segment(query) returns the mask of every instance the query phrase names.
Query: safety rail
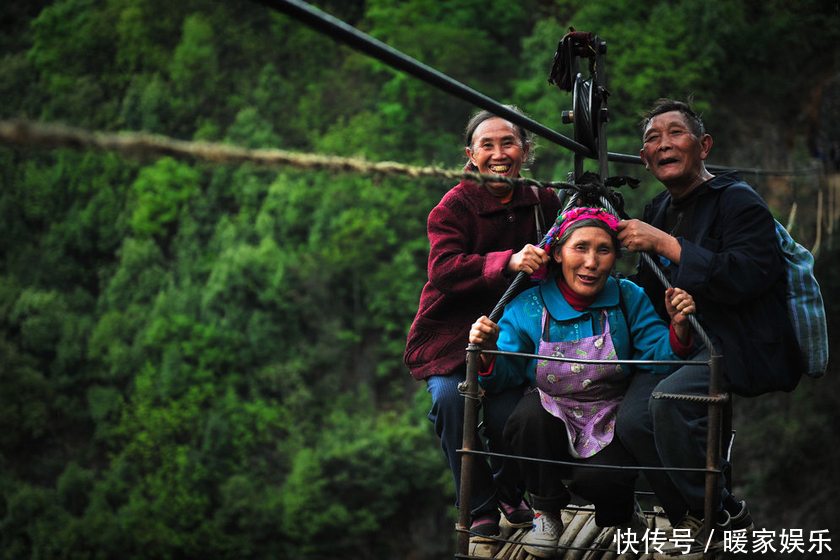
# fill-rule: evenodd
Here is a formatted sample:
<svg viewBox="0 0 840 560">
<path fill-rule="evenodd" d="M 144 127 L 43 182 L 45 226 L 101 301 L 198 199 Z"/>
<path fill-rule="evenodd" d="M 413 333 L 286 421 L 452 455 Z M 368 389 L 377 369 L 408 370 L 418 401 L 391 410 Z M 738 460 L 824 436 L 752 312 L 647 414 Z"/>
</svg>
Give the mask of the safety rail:
<svg viewBox="0 0 840 560">
<path fill-rule="evenodd" d="M 644 471 L 677 471 L 705 473 L 704 529 L 701 534 L 703 542 L 708 542 L 713 534 L 717 502 L 715 498 L 722 472 L 718 467 L 721 449 L 722 407 L 729 399 L 729 394 L 720 393 L 722 377 L 722 357 L 710 349 L 710 360 L 591 360 L 496 350 L 484 350 L 472 343 L 467 346 L 466 378 L 459 388 L 465 399 L 465 406 L 462 448 L 457 452 L 461 454 L 461 472 L 458 522 L 456 526 L 457 538 L 456 558 L 476 558 L 469 554 L 470 539 L 472 470 L 476 456 L 482 456 L 550 463 L 587 468 Z M 481 396 L 478 378 L 479 356 L 483 354 L 506 355 L 552 361 L 588 364 L 673 365 L 709 365 L 710 371 L 709 394 L 704 396 L 676 395 L 655 392 L 654 398 L 677 400 L 700 397 L 708 405 L 708 418 L 706 468 L 601 465 L 593 463 L 585 464 L 500 454 L 477 449 L 476 436 L 478 425 L 478 402 Z M 703 554 L 704 560 L 710 560 L 716 557 L 716 547 L 707 547 Z M 559 547 L 566 549 L 581 550 L 577 547 Z M 588 548 L 584 550 L 607 550 L 598 548 Z"/>
</svg>

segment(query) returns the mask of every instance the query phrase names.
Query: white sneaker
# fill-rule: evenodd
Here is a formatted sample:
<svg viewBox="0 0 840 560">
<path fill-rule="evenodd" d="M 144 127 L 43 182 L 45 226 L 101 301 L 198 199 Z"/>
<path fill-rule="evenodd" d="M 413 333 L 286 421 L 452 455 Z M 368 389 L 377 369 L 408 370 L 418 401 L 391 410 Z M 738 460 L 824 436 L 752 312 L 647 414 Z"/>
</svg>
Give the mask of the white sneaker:
<svg viewBox="0 0 840 560">
<path fill-rule="evenodd" d="M 532 529 L 521 541 L 525 544 L 524 550 L 531 555 L 543 558 L 549 558 L 553 556 L 557 553 L 557 545 L 564 528 L 560 513 L 553 514 L 536 510 L 533 522 Z"/>
<path fill-rule="evenodd" d="M 658 549 L 661 553 L 669 557 L 675 555 L 681 554 L 686 555 L 694 552 L 698 550 L 703 550 L 704 544 L 699 538 L 703 530 L 704 526 L 703 520 L 695 517 L 687 513 L 680 522 L 669 528 L 665 528 L 663 532 L 665 542 L 656 547 L 653 543 L 649 543 L 654 549 Z"/>
</svg>

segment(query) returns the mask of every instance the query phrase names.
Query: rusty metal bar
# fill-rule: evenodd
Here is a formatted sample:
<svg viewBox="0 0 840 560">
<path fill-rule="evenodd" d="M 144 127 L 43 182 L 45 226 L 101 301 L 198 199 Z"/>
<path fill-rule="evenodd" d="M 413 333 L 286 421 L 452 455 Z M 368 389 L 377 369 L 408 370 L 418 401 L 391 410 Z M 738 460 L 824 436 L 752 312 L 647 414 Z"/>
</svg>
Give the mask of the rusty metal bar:
<svg viewBox="0 0 840 560">
<path fill-rule="evenodd" d="M 711 395 L 693 395 L 677 394 L 658 392 L 652 393 L 652 398 L 657 399 L 662 399 L 688 401 L 703 404 L 719 403 L 724 404 L 729 401 L 729 395 L 725 393 L 723 394 Z"/>
<path fill-rule="evenodd" d="M 521 456 L 492 452 L 481 450 L 465 450 L 461 449 L 458 453 L 478 455 L 491 458 L 509 459 L 573 467 L 592 468 L 597 468 L 602 470 L 629 471 L 648 471 L 689 472 L 705 474 L 709 470 L 705 467 L 660 467 L 633 465 L 610 465 L 590 463 L 586 464 L 582 464 L 578 462 L 536 458 L 537 457 Z M 716 468 L 715 473 L 722 473 L 722 470 Z"/>
<path fill-rule="evenodd" d="M 705 498 L 704 542 L 709 543 L 713 536 L 719 499 L 719 489 L 720 473 L 714 472 L 718 467 L 721 455 L 720 449 L 721 435 L 721 416 L 723 403 L 719 400 L 711 400 L 708 405 L 707 453 L 706 464 L 708 471 L 706 475 Z M 714 354 L 710 347 L 711 357 L 711 363 L 709 385 L 709 397 L 717 399 L 720 394 L 722 383 L 722 356 Z M 704 556 L 704 560 L 713 560 L 716 555 L 716 545 L 714 548 L 707 546 Z"/>
<path fill-rule="evenodd" d="M 464 389 L 465 401 L 462 449 L 468 451 L 473 451 L 476 446 L 476 432 L 477 426 L 479 390 L 478 383 L 478 368 L 480 349 L 476 344 L 469 344 L 467 351 L 466 379 Z M 471 505 L 472 474 L 475 458 L 472 453 L 461 453 L 461 467 L 460 486 L 457 547 L 457 555 L 468 555 L 470 536 L 469 531 L 471 523 Z"/>
</svg>

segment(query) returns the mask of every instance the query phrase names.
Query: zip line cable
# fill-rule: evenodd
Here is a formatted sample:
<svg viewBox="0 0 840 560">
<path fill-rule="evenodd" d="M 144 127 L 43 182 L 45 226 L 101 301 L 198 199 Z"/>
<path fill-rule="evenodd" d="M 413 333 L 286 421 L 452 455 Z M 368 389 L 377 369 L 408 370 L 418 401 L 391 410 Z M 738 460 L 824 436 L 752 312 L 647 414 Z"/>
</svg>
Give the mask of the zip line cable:
<svg viewBox="0 0 840 560">
<path fill-rule="evenodd" d="M 252 0 L 290 16 L 328 36 L 404 72 L 422 80 L 453 96 L 493 113 L 542 137 L 581 155 L 591 155 L 590 150 L 581 144 L 525 116 L 515 112 L 489 97 L 414 59 L 336 18 L 304 2 L 296 0 Z"/>
<path fill-rule="evenodd" d="M 597 157 L 589 148 L 524 115 L 511 110 L 499 102 L 469 87 L 401 52 L 340 20 L 300 0 L 251 0 L 269 8 L 287 15 L 317 31 L 423 81 L 447 93 L 495 114 L 577 154 L 591 158 Z M 710 171 L 723 171 L 736 170 L 755 175 L 795 175 L 820 173 L 818 169 L 811 168 L 803 170 L 777 171 L 749 168 L 743 169 L 712 165 L 706 165 Z M 619 163 L 642 164 L 641 156 L 607 152 L 608 161 Z"/>
<path fill-rule="evenodd" d="M 419 167 L 391 162 L 371 163 L 361 159 L 298 153 L 274 149 L 252 150 L 216 143 L 184 141 L 146 133 L 119 133 L 96 132 L 55 124 L 43 124 L 25 120 L 0 121 L 0 142 L 36 147 L 85 149 L 90 148 L 119 152 L 137 158 L 166 156 L 232 164 L 250 163 L 268 167 L 293 166 L 308 169 L 375 174 L 401 175 L 413 178 L 430 177 L 473 180 L 483 184 L 490 180 L 512 184 L 529 184 L 541 187 L 563 188 L 564 183 L 538 181 L 445 170 L 433 167 Z M 588 148 L 532 119 L 515 111 L 438 71 L 363 33 L 342 21 L 298 0 L 251 0 L 293 17 L 312 28 L 430 84 L 445 92 L 495 114 L 575 153 L 587 157 L 594 157 Z M 796 175 L 819 173 L 816 169 L 785 171 L 770 171 L 751 168 L 742 171 L 756 175 Z M 608 160 L 621 163 L 642 164 L 641 157 L 608 152 Z M 711 171 L 726 171 L 734 168 L 706 165 Z"/>
<path fill-rule="evenodd" d="M 97 132 L 56 124 L 46 124 L 18 119 L 0 122 L 0 143 L 48 148 L 96 149 L 119 152 L 131 157 L 141 158 L 170 156 L 224 164 L 248 163 L 269 167 L 294 166 L 305 169 L 372 174 L 402 175 L 413 178 L 429 177 L 474 180 L 484 185 L 487 181 L 534 185 L 540 187 L 565 188 L 566 182 L 541 182 L 530 179 L 487 175 L 458 171 L 449 171 L 434 167 L 418 167 L 392 162 L 371 163 L 361 159 L 299 153 L 276 149 L 248 149 L 217 143 L 183 141 L 153 134 L 133 132 L 127 133 Z M 299 0 L 252 0 L 295 18 L 316 30 L 437 87 L 441 90 L 500 116 L 548 140 L 586 157 L 592 157 L 591 151 L 581 144 L 517 112 L 436 70 L 359 31 L 346 23 Z M 798 175 L 819 173 L 819 169 L 776 171 L 751 168 L 737 170 L 756 175 Z M 623 163 L 642 164 L 641 157 L 609 152 L 608 160 Z M 736 168 L 707 165 L 710 170 L 724 171 Z"/>
<path fill-rule="evenodd" d="M 498 302 L 488 317 L 492 321 L 498 323 L 505 307 L 518 291 L 520 286 L 530 277 L 527 273 L 520 271 Z M 711 355 L 717 355 L 716 350 L 710 338 L 698 321 L 694 313 L 687 316 L 689 322 Z M 649 254 L 645 252 L 638 252 L 639 256 L 652 270 L 666 290 L 672 287 L 664 273 Z M 605 194 L 598 194 L 598 198 L 601 204 L 607 211 L 618 219 L 622 218 Z M 563 214 L 574 206 L 579 197 L 578 185 L 569 185 L 570 189 L 575 190 L 562 211 Z M 550 231 L 541 240 L 537 247 L 544 249 L 550 235 Z M 603 190 L 607 188 L 602 186 Z"/>
</svg>

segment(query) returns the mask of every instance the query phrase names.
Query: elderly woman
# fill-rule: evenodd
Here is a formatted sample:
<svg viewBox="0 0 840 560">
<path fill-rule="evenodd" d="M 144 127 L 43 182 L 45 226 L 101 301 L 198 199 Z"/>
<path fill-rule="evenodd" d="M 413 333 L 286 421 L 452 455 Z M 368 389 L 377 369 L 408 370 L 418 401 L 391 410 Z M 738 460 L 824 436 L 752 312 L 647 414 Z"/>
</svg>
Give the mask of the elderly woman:
<svg viewBox="0 0 840 560">
<path fill-rule="evenodd" d="M 484 315 L 472 325 L 469 341 L 485 349 L 494 349 L 545 356 L 577 357 L 588 360 L 676 360 L 686 357 L 691 349 L 692 337 L 687 315 L 695 311 L 692 297 L 680 289 L 670 289 L 665 296 L 671 328 L 658 316 L 643 290 L 629 281 L 616 279 L 611 275 L 619 252 L 616 218 L 599 208 L 576 208 L 563 214 L 549 233 L 548 250 L 553 261 L 551 269 L 540 285 L 520 294 L 507 306 L 498 326 Z M 553 460 L 608 465 L 633 465 L 632 457 L 614 435 L 615 418 L 633 368 L 619 364 L 589 364 L 500 355 L 481 354 L 479 383 L 491 394 L 524 384 L 532 387 L 520 401 L 506 424 L 504 435 L 515 455 Z M 545 558 L 553 554 L 563 528 L 559 512 L 571 501 L 570 490 L 594 503 L 596 525 L 644 528 L 644 519 L 635 507 L 633 489 L 636 472 L 591 468 L 565 468 L 556 464 L 521 460 L 521 467 L 536 515 L 531 532 L 523 540 L 527 552 Z M 661 365 L 651 369 L 666 376 L 672 367 Z M 563 484 L 564 477 L 572 480 L 569 489 Z"/>
<path fill-rule="evenodd" d="M 433 404 L 428 416 L 433 423 L 454 478 L 457 506 L 460 487 L 460 455 L 456 452 L 463 443 L 464 399 L 457 387 L 466 377 L 465 360 L 470 326 L 476 317 L 493 309 L 519 271 L 531 273 L 549 261 L 548 253 L 536 246 L 560 209 L 560 200 L 550 189 L 537 190 L 503 183 L 483 185 L 472 181 L 462 181 L 445 195 L 428 217 L 428 234 L 430 245 L 427 282 L 423 289 L 418 310 L 408 336 L 404 359 L 414 378 L 426 382 Z M 472 515 L 471 531 L 476 541 L 499 533 L 500 511 L 512 526 L 530 526 L 534 512 L 522 500 L 523 493 L 514 461 L 494 461 L 478 460 L 473 470 L 471 499 Z M 473 116 L 465 129 L 466 170 L 515 178 L 535 152 L 529 132 L 487 111 L 480 111 Z M 511 385 L 482 401 L 484 434 L 489 450 L 502 453 L 506 450 L 502 434 L 505 422 L 521 397 L 524 387 Z"/>
</svg>

